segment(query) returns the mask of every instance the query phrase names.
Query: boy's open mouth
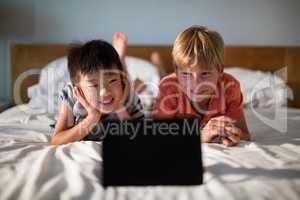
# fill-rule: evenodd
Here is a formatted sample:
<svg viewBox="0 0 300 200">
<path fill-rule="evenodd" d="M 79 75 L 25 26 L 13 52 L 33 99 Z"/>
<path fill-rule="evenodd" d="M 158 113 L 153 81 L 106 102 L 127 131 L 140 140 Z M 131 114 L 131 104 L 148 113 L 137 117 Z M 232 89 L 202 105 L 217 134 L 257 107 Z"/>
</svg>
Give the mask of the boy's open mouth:
<svg viewBox="0 0 300 200">
<path fill-rule="evenodd" d="M 114 99 L 113 97 L 108 97 L 110 98 L 105 98 L 98 102 L 101 104 L 104 105 L 108 105 L 112 103 Z"/>
<path fill-rule="evenodd" d="M 191 95 L 195 96 L 199 96 L 202 97 L 200 96 L 205 97 L 210 96 L 212 92 L 208 90 L 201 90 L 197 91 L 193 90 L 191 91 Z"/>
</svg>

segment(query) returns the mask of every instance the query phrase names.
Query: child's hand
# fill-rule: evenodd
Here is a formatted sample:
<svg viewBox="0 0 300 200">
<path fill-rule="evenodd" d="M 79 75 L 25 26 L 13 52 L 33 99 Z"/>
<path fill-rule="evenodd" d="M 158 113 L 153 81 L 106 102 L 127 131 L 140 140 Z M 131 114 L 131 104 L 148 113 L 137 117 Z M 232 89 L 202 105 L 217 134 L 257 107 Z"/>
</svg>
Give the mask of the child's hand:
<svg viewBox="0 0 300 200">
<path fill-rule="evenodd" d="M 230 126 L 232 127 L 225 127 L 225 136 L 224 138 L 223 136 L 221 141 L 223 145 L 227 147 L 232 146 L 234 146 L 240 143 L 242 132 L 242 130 L 234 125 Z"/>
<path fill-rule="evenodd" d="M 73 88 L 73 92 L 74 96 L 86 110 L 88 114 L 89 117 L 91 117 L 97 121 L 99 120 L 101 116 L 101 112 L 97 110 L 90 105 L 86 99 L 84 95 L 79 87 L 74 86 Z"/>
<path fill-rule="evenodd" d="M 231 146 L 233 146 L 239 143 L 242 131 L 234 125 L 235 121 L 228 117 L 224 116 L 219 116 L 221 117 L 216 117 L 211 119 L 205 126 L 202 130 L 202 141 L 205 142 L 211 142 L 216 136 L 220 136 L 221 138 L 221 143 L 225 145 L 226 147 Z"/>
</svg>

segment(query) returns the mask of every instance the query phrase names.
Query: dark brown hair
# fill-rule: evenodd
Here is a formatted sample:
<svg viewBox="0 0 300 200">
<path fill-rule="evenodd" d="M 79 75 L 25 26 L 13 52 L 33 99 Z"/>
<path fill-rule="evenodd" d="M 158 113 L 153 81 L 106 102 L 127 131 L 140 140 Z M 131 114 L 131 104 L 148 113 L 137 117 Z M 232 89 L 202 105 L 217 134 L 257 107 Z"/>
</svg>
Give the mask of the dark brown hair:
<svg viewBox="0 0 300 200">
<path fill-rule="evenodd" d="M 72 83 L 77 83 L 79 80 L 78 76 L 80 71 L 84 75 L 95 72 L 101 69 L 105 69 L 109 70 L 111 69 L 115 69 L 119 70 L 123 72 L 125 71 L 121 62 L 119 56 L 117 52 L 112 45 L 105 41 L 101 40 L 93 40 L 83 44 L 71 44 L 68 54 L 68 69 Z"/>
</svg>

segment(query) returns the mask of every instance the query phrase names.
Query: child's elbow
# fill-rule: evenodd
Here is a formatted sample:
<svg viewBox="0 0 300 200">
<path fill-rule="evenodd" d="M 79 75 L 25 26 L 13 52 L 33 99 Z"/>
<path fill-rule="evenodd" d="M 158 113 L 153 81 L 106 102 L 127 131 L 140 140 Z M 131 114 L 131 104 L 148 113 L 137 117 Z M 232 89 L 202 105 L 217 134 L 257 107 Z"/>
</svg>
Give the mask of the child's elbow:
<svg viewBox="0 0 300 200">
<path fill-rule="evenodd" d="M 50 142 L 51 145 L 59 145 L 63 144 L 61 140 L 60 141 L 60 137 L 59 139 L 58 137 L 54 135 L 51 139 Z"/>
<path fill-rule="evenodd" d="M 247 141 L 251 141 L 251 136 L 249 132 L 247 131 L 245 132 L 244 132 L 241 139 Z"/>
<path fill-rule="evenodd" d="M 59 145 L 58 141 L 53 137 L 52 137 L 50 141 L 50 144 L 53 145 Z"/>
</svg>

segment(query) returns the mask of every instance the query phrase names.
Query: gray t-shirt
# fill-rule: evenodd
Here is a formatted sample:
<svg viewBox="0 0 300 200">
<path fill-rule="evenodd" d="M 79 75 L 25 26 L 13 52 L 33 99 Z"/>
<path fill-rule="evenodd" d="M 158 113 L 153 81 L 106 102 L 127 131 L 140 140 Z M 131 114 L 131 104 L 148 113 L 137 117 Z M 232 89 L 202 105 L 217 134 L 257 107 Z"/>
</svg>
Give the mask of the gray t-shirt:
<svg viewBox="0 0 300 200">
<path fill-rule="evenodd" d="M 71 127 L 77 124 L 87 116 L 87 112 L 84 107 L 80 104 L 80 102 L 75 99 L 72 88 L 71 83 L 68 83 L 62 90 L 59 96 L 59 106 L 64 100 L 68 103 L 70 110 L 70 116 L 71 114 L 69 121 L 68 126 Z M 130 119 L 140 119 L 144 118 L 143 107 L 141 101 L 138 96 L 136 92 L 132 91 L 129 96 L 125 104 L 126 107 L 130 117 Z M 98 140 L 100 134 L 99 127 L 96 126 L 91 132 L 84 140 Z M 110 113 L 104 114 L 103 114 L 99 122 L 105 120 L 118 120 L 119 118 L 117 114 L 113 112 Z M 51 126 L 55 128 L 55 124 Z"/>
</svg>

